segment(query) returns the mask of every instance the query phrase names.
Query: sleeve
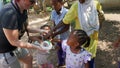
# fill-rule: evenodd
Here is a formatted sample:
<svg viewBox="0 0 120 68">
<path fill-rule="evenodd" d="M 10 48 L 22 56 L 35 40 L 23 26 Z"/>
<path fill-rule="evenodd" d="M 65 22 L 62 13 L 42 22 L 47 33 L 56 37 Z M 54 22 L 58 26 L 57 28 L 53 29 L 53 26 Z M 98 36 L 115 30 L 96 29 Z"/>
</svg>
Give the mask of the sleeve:
<svg viewBox="0 0 120 68">
<path fill-rule="evenodd" d="M 91 60 L 92 54 L 86 51 L 84 53 L 84 63 L 86 63 Z"/>
<path fill-rule="evenodd" d="M 63 19 L 64 24 L 70 24 L 76 17 L 77 5 L 77 3 L 76 3 L 72 5 L 70 9 L 69 11 L 68 9 L 68 11 L 64 18 Z"/>
<path fill-rule="evenodd" d="M 65 53 L 66 52 L 67 46 L 67 40 L 63 40 L 62 43 L 62 49 Z"/>
<path fill-rule="evenodd" d="M 18 29 L 18 26 L 17 17 L 14 11 L 10 10 L 5 10 L 8 12 L 5 12 L 1 20 L 2 22 L 2 27 L 8 29 Z"/>
<path fill-rule="evenodd" d="M 98 11 L 102 11 L 102 7 L 100 3 L 99 2 L 98 0 L 97 2 L 94 3 L 96 3 L 96 7 Z"/>
</svg>

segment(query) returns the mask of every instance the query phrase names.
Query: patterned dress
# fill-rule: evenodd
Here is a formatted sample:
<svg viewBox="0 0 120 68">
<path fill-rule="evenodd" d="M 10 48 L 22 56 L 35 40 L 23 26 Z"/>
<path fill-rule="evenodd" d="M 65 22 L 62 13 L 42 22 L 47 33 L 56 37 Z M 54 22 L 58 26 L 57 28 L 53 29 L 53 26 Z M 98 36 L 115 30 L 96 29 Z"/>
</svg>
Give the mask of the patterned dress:
<svg viewBox="0 0 120 68">
<path fill-rule="evenodd" d="M 81 49 L 79 53 L 77 54 L 71 52 L 70 48 L 66 43 L 67 40 L 64 40 L 62 44 L 62 47 L 63 49 L 66 53 L 66 68 L 86 68 L 84 67 L 85 65 L 84 64 L 91 60 L 91 53 L 90 53 L 84 49 Z"/>
</svg>

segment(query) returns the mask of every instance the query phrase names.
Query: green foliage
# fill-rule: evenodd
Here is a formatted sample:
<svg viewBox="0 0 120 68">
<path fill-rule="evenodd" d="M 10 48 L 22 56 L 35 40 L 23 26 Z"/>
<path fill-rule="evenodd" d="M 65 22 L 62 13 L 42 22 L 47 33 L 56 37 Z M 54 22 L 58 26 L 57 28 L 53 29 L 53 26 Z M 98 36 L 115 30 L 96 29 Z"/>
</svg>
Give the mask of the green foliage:
<svg viewBox="0 0 120 68">
<path fill-rule="evenodd" d="M 52 11 L 52 7 L 48 7 L 47 6 L 46 11 L 51 12 Z"/>
<path fill-rule="evenodd" d="M 6 4 L 12 1 L 10 0 L 3 0 L 4 4 Z"/>
</svg>

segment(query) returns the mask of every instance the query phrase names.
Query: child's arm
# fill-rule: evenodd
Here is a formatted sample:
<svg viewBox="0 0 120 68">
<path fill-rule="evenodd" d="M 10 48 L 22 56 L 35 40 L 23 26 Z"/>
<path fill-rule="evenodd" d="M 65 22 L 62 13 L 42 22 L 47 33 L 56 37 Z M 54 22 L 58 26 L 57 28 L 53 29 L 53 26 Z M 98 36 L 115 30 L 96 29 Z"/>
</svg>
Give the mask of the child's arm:
<svg viewBox="0 0 120 68">
<path fill-rule="evenodd" d="M 55 39 L 51 39 L 51 42 L 54 42 L 61 43 L 61 40 L 59 39 L 53 38 Z"/>
<path fill-rule="evenodd" d="M 91 61 L 92 54 L 90 52 L 86 51 L 84 51 L 84 62 L 85 68 L 90 68 L 89 65 L 89 63 L 87 62 Z"/>
<path fill-rule="evenodd" d="M 85 63 L 85 68 L 89 68 L 89 63 L 87 63 L 89 62 Z"/>
</svg>

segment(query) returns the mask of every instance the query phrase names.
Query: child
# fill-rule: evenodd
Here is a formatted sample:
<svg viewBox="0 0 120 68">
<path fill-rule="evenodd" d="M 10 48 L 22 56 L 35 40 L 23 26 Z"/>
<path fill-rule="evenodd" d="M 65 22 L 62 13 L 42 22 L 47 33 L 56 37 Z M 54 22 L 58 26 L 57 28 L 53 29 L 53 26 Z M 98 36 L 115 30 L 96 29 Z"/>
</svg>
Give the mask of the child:
<svg viewBox="0 0 120 68">
<path fill-rule="evenodd" d="M 52 0 L 52 5 L 54 9 L 51 14 L 51 19 L 53 22 L 53 23 L 55 27 L 58 23 L 59 25 L 59 23 L 63 18 L 67 12 L 69 10 L 67 9 L 63 6 L 63 3 L 64 5 L 63 0 Z M 58 43 L 58 44 L 60 48 L 58 52 L 59 62 L 58 66 L 63 66 L 65 62 L 64 63 L 65 58 L 65 54 L 62 49 L 61 46 L 61 42 Z M 61 40 L 61 41 L 66 39 L 68 37 L 69 33 L 69 31 L 67 31 L 57 36 L 57 38 Z M 63 28 L 59 28 L 61 29 L 57 29 L 59 30 L 63 30 Z M 67 28 L 66 27 L 66 29 L 67 29 Z M 65 30 L 65 29 L 64 28 L 64 30 Z"/>
<path fill-rule="evenodd" d="M 89 68 L 88 60 L 89 62 L 91 59 L 91 53 L 90 53 L 83 48 L 84 47 L 88 47 L 90 44 L 90 38 L 86 33 L 85 31 L 81 30 L 75 30 L 73 31 L 72 31 L 68 39 L 63 41 L 62 46 L 63 49 L 66 53 L 66 68 Z"/>
<path fill-rule="evenodd" d="M 37 61 L 39 68 L 54 68 L 56 65 L 58 61 L 57 62 L 58 58 L 57 60 L 57 55 L 56 46 L 55 45 L 53 46 L 52 47 L 49 51 L 50 52 L 45 53 L 47 52 L 44 53 L 42 52 L 37 52 L 36 57 L 37 57 Z M 33 42 L 35 44 L 40 44 L 41 46 L 41 42 L 42 44 L 44 40 L 47 40 L 43 38 L 45 37 L 42 37 L 45 36 L 47 32 L 43 32 L 41 35 L 41 36 L 31 36 L 30 38 Z M 44 25 L 40 28 L 43 29 L 49 32 L 51 29 L 49 25 Z"/>
</svg>

